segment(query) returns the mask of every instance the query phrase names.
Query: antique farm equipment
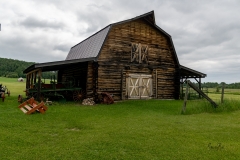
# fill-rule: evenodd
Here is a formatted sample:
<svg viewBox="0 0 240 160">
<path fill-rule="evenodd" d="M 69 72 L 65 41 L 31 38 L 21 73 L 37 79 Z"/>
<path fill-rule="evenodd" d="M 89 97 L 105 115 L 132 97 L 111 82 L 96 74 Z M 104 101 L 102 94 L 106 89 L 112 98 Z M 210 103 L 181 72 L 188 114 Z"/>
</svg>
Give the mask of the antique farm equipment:
<svg viewBox="0 0 240 160">
<path fill-rule="evenodd" d="M 0 98 L 2 98 L 2 102 L 4 102 L 5 96 L 5 94 L 9 94 L 7 95 L 10 96 L 10 92 L 7 87 L 2 85 L 1 83 L 0 85 Z"/>
<path fill-rule="evenodd" d="M 5 97 L 5 93 L 4 92 L 0 92 L 0 98 L 2 98 L 2 102 L 4 102 Z"/>
<path fill-rule="evenodd" d="M 47 106 L 46 107 L 43 101 L 40 103 L 39 103 L 36 101 L 35 101 L 33 97 L 29 99 L 23 103 L 18 106 L 19 109 L 20 107 L 20 111 L 21 110 L 26 114 L 31 114 L 35 112 L 35 111 L 39 112 L 43 114 L 48 109 Z"/>
<path fill-rule="evenodd" d="M 73 77 L 69 77 L 65 79 L 66 80 L 62 82 L 58 82 L 55 78 L 55 76 L 53 76 L 48 84 L 41 81 L 40 80 L 41 83 L 36 82 L 31 85 L 30 85 L 29 89 L 26 90 L 27 97 L 29 98 L 33 97 L 38 99 L 39 100 L 43 100 L 47 98 L 52 99 L 65 101 L 68 100 L 74 100 L 75 102 L 82 101 L 84 98 L 84 94 L 81 89 L 80 87 L 74 87 L 74 79 Z"/>
<path fill-rule="evenodd" d="M 0 92 L 3 93 L 8 94 L 6 95 L 10 96 L 10 91 L 7 87 L 2 85 L 1 83 L 0 85 Z"/>
</svg>

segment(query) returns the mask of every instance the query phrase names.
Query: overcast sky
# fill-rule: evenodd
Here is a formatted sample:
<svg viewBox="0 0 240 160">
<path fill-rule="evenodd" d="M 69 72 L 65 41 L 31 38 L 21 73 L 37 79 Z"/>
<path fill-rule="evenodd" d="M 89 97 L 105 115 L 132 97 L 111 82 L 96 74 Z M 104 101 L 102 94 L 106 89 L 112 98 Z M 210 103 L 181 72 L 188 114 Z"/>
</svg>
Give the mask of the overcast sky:
<svg viewBox="0 0 240 160">
<path fill-rule="evenodd" d="M 154 10 L 156 23 L 161 28 L 171 35 L 178 57 L 180 64 L 207 74 L 203 82 L 228 82 L 226 83 L 240 82 L 240 0 L 100 0 L 8 0 L 0 0 L 0 21 L 1 25 L 0 38 L 0 57 L 40 63 L 45 62 L 64 60 L 66 57 L 71 47 L 108 25 L 112 23 L 132 18 L 150 11 Z"/>
</svg>

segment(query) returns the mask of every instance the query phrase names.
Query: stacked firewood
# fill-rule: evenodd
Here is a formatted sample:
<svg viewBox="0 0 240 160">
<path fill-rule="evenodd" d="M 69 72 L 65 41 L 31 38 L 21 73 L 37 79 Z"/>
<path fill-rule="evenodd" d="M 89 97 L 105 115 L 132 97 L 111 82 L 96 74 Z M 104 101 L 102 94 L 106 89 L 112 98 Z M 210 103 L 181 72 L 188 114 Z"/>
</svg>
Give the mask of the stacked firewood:
<svg viewBox="0 0 240 160">
<path fill-rule="evenodd" d="M 86 98 L 88 99 L 84 99 L 82 102 L 83 105 L 94 105 L 95 103 L 93 99 L 94 98 Z"/>
</svg>

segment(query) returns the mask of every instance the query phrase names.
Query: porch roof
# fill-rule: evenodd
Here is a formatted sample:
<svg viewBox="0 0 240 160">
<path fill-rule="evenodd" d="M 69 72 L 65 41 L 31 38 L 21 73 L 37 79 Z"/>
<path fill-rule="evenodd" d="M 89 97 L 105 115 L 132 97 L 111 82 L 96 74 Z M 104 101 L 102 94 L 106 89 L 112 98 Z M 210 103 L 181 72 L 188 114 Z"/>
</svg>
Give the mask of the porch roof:
<svg viewBox="0 0 240 160">
<path fill-rule="evenodd" d="M 74 64 L 85 62 L 91 61 L 95 61 L 97 59 L 95 58 L 86 58 L 84 59 L 76 59 L 70 60 L 58 61 L 42 63 L 37 63 L 30 66 L 23 71 L 24 74 L 25 72 L 25 74 L 37 69 L 41 69 L 43 72 L 48 71 L 54 71 L 62 69 Z"/>
<path fill-rule="evenodd" d="M 184 66 L 180 65 L 180 77 L 183 78 L 204 78 L 208 75 L 201 72 L 194 70 Z"/>
</svg>

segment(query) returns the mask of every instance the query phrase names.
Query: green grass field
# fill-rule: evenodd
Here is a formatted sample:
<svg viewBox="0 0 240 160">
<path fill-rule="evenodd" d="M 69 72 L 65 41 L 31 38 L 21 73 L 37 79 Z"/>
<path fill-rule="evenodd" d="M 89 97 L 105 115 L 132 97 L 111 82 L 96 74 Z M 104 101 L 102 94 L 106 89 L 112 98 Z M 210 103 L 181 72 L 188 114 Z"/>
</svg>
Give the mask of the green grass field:
<svg viewBox="0 0 240 160">
<path fill-rule="evenodd" d="M 18 107 L 17 96 L 24 93 L 25 83 L 18 82 L 14 79 L 0 78 L 0 83 L 7 85 L 11 92 L 10 97 L 6 97 L 5 102 L 0 102 L 0 160 L 11 159 L 15 160 L 30 159 L 96 159 L 127 159 L 131 160 L 148 159 L 165 159 L 169 160 L 182 159 L 203 159 L 207 160 L 212 159 L 239 159 L 240 155 L 240 117 L 239 100 L 226 100 L 226 104 L 222 105 L 216 110 L 211 107 L 208 102 L 201 100 L 188 101 L 186 114 L 181 114 L 183 100 L 135 100 L 119 102 L 112 105 L 106 105 L 100 104 L 93 106 L 85 106 L 71 102 L 63 103 L 55 103 L 49 107 L 45 114 L 36 113 L 31 115 L 25 115 Z M 232 105 L 232 109 L 224 110 L 224 107 L 228 108 Z"/>
</svg>

